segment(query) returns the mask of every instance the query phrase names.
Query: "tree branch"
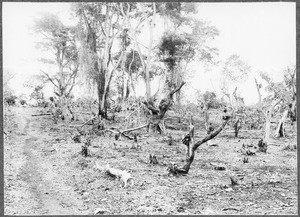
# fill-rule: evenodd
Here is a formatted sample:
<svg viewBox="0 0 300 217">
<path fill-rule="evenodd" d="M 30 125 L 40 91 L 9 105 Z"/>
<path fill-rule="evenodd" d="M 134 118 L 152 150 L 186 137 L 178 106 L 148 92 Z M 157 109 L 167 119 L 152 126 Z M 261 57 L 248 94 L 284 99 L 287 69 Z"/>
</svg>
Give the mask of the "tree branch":
<svg viewBox="0 0 300 217">
<path fill-rule="evenodd" d="M 41 70 L 40 70 L 47 78 L 53 85 L 55 85 L 55 87 L 59 88 L 57 84 L 56 85 L 55 83 L 51 77 L 45 72 Z"/>
<path fill-rule="evenodd" d="M 220 126 L 215 130 L 212 132 L 207 136 L 201 140 L 195 143 L 193 147 L 192 148 L 194 152 L 199 146 L 208 141 L 212 139 L 216 136 L 221 132 L 228 122 L 230 118 L 229 116 L 226 116 L 224 121 L 221 126 Z"/>
<path fill-rule="evenodd" d="M 172 100 L 172 98 L 174 94 L 175 93 L 179 91 L 185 83 L 186 82 L 182 82 L 180 85 L 169 93 L 169 96 Z"/>
</svg>

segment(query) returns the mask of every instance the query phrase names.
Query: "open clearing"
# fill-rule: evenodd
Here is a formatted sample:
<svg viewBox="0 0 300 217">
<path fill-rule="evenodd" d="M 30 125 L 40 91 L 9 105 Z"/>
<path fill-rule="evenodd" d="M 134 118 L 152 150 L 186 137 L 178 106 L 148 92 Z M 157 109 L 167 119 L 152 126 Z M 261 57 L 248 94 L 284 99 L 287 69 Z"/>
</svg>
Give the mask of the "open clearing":
<svg viewBox="0 0 300 217">
<path fill-rule="evenodd" d="M 241 132 L 239 138 L 235 138 L 225 130 L 208 144 L 204 144 L 197 150 L 196 157 L 187 176 L 178 176 L 168 175 L 167 167 L 171 161 L 183 165 L 185 158 L 185 147 L 180 141 L 183 131 L 168 130 L 178 142 L 170 146 L 162 135 L 151 135 L 138 142 L 142 149 L 132 148 L 133 143 L 123 137 L 117 141 L 109 134 L 97 137 L 92 140 L 89 157 L 83 157 L 80 152 L 82 144 L 73 141 L 68 130 L 73 129 L 62 122 L 54 125 L 51 116 L 32 117 L 42 109 L 29 107 L 25 108 L 11 107 L 11 116 L 12 126 L 4 140 L 4 171 L 5 215 L 17 215 L 63 214 L 76 215 L 93 214 L 96 209 L 103 214 L 232 214 L 297 214 L 297 150 L 282 150 L 289 144 L 296 145 L 296 132 L 287 132 L 288 138 L 274 140 L 274 144 L 268 147 L 267 153 L 258 152 L 254 155 L 249 156 L 249 163 L 243 163 L 242 145 L 256 145 L 263 133 L 262 131 Z M 122 187 L 120 180 L 112 178 L 95 168 L 95 161 L 105 166 L 108 162 L 111 167 L 128 171 L 134 179 L 134 185 L 126 188 Z M 149 154 L 157 155 L 158 165 L 149 164 Z M 231 186 L 230 177 L 235 177 L 239 185 Z M 202 138 L 204 134 L 196 130 L 196 138 Z M 220 164 L 226 170 L 215 170 Z"/>
</svg>

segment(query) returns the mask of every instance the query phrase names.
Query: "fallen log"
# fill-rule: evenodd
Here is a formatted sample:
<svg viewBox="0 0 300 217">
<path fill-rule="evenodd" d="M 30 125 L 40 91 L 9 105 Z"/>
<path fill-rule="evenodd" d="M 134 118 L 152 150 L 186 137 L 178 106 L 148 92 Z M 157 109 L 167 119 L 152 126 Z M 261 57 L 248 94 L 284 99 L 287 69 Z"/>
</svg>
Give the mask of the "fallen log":
<svg viewBox="0 0 300 217">
<path fill-rule="evenodd" d="M 119 178 L 122 182 L 122 187 L 127 187 L 128 185 L 132 186 L 134 185 L 134 181 L 130 174 L 126 171 L 117 169 L 111 168 L 109 164 L 107 163 L 105 167 L 101 167 L 96 161 L 95 163 L 95 167 L 100 170 L 104 172 L 113 177 Z"/>
<path fill-rule="evenodd" d="M 121 135 L 125 137 L 130 140 L 135 140 L 133 141 L 137 140 L 136 135 L 132 137 L 128 135 L 124 134 L 126 133 L 141 129 L 149 126 L 149 124 L 146 124 L 138 127 L 127 129 L 122 131 L 117 128 L 111 127 L 113 128 L 103 130 L 102 132 L 108 131 L 115 134 L 116 137 L 117 133 L 119 135 Z"/>
<path fill-rule="evenodd" d="M 81 128 L 87 124 L 89 122 L 93 120 L 99 116 L 95 116 L 91 118 L 82 124 L 80 127 Z"/>
<path fill-rule="evenodd" d="M 53 115 L 53 113 L 44 113 L 40 114 L 34 114 L 31 116 L 44 116 Z"/>
<path fill-rule="evenodd" d="M 112 129 L 107 129 L 100 131 L 103 132 L 110 132 L 114 134 L 115 135 L 115 139 L 118 140 L 120 135 L 121 135 L 130 140 L 134 140 L 134 137 L 132 137 L 128 135 L 127 135 L 121 131 L 115 128 L 110 128 Z"/>
<path fill-rule="evenodd" d="M 149 126 L 149 124 L 146 124 L 138 127 L 127 129 L 120 132 L 122 133 L 126 133 L 141 129 Z"/>
<path fill-rule="evenodd" d="M 181 123 L 183 124 L 165 124 L 165 127 L 169 129 L 176 130 L 182 130 L 188 128 L 188 124 Z"/>
</svg>

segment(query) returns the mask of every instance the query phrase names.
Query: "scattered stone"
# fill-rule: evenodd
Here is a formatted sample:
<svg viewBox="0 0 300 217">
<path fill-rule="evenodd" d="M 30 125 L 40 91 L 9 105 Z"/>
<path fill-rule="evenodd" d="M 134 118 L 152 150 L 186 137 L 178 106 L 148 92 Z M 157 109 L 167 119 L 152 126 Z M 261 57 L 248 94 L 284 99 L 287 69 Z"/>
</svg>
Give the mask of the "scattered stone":
<svg viewBox="0 0 300 217">
<path fill-rule="evenodd" d="M 233 186 L 239 185 L 238 184 L 237 180 L 233 177 L 230 177 L 232 187 Z"/>
<path fill-rule="evenodd" d="M 227 192 L 233 191 L 233 189 L 232 188 L 228 188 L 224 190 Z"/>
<path fill-rule="evenodd" d="M 215 166 L 214 168 L 215 170 L 219 170 L 222 171 L 226 169 L 224 166 Z"/>
<path fill-rule="evenodd" d="M 180 212 L 184 212 L 185 211 L 184 207 L 180 206 L 178 208 L 177 206 L 177 211 Z"/>
<path fill-rule="evenodd" d="M 212 215 L 216 214 L 216 210 L 215 212 L 212 208 L 208 207 L 207 208 L 203 210 L 202 214 L 205 215 Z"/>
<path fill-rule="evenodd" d="M 247 151 L 246 149 L 246 155 L 255 155 L 257 154 L 253 151 L 248 149 Z"/>
<path fill-rule="evenodd" d="M 96 208 L 94 211 L 94 215 L 101 215 L 107 212 L 107 210 L 103 208 Z"/>
<path fill-rule="evenodd" d="M 225 208 L 221 211 L 227 211 L 231 210 L 236 211 L 240 211 L 240 209 L 232 207 L 227 207 L 229 208 Z"/>
<path fill-rule="evenodd" d="M 219 146 L 218 143 L 210 143 L 212 144 L 206 143 L 209 144 L 209 147 L 215 147 Z M 209 141 L 208 140 L 208 142 L 209 142 Z"/>
</svg>

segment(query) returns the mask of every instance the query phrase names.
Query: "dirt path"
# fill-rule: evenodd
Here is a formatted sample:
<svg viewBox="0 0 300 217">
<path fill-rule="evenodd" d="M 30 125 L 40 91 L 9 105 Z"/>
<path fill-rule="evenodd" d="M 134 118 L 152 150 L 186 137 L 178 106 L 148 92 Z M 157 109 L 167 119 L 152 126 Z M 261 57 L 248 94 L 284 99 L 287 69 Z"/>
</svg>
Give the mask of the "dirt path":
<svg viewBox="0 0 300 217">
<path fill-rule="evenodd" d="M 64 178 L 59 176 L 53 164 L 46 155 L 48 150 L 48 143 L 44 142 L 48 135 L 47 133 L 40 130 L 39 119 L 31 116 L 32 110 L 21 108 L 15 108 L 16 130 L 12 139 L 13 142 L 7 148 L 5 153 L 9 159 L 5 169 L 5 177 L 8 177 L 5 184 L 7 188 L 6 195 L 5 214 L 32 214 L 36 215 L 43 214 L 85 214 L 78 209 L 81 201 L 77 199 L 70 187 L 63 182 Z M 17 199 L 18 203 L 11 203 Z M 55 149 L 49 151 L 54 153 Z"/>
</svg>

